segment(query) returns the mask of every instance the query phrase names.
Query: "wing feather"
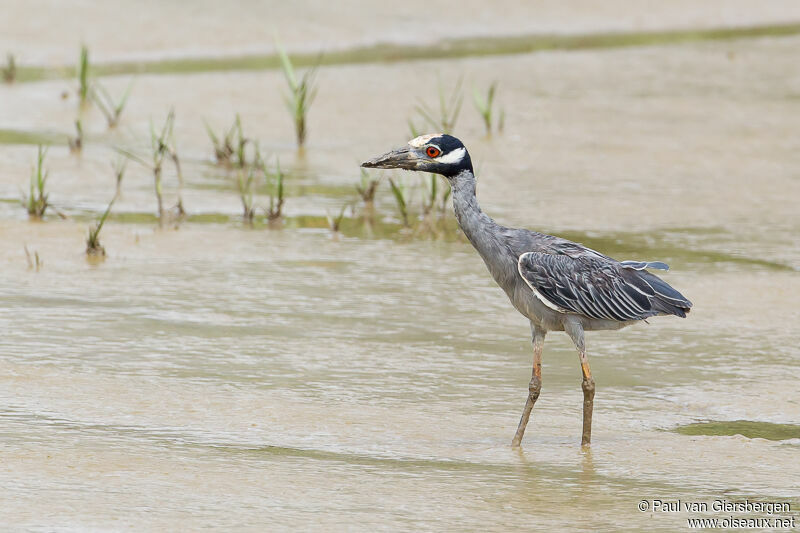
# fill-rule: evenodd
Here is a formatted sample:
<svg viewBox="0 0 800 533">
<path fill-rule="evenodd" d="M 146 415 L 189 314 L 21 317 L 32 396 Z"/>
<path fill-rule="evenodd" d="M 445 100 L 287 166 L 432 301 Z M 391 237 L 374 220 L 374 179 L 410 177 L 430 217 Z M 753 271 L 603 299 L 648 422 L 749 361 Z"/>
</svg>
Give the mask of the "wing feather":
<svg viewBox="0 0 800 533">
<path fill-rule="evenodd" d="M 641 320 L 659 314 L 674 314 L 682 317 L 691 307 L 691 303 L 667 283 L 649 272 L 645 268 L 664 268 L 665 264 L 658 262 L 628 262 L 622 263 L 598 254 L 579 254 L 574 251 L 568 254 L 537 252 L 527 252 L 518 257 L 518 270 L 523 279 L 539 297 L 551 308 L 565 312 L 579 314 L 591 318 L 621 321 Z"/>
</svg>

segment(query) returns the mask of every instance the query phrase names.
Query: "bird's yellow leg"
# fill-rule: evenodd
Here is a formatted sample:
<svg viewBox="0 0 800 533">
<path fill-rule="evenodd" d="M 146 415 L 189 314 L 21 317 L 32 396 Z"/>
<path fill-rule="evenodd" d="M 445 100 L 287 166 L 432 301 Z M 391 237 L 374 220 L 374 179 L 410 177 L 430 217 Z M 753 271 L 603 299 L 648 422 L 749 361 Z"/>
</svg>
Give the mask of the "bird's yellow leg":
<svg viewBox="0 0 800 533">
<path fill-rule="evenodd" d="M 532 325 L 533 335 L 532 334 L 533 345 L 533 362 L 532 377 L 529 386 L 529 394 L 515 435 L 512 441 L 512 447 L 519 447 L 521 442 L 534 405 L 539 396 L 541 388 L 541 377 L 542 355 L 545 332 Z"/>
<path fill-rule="evenodd" d="M 583 427 L 581 445 L 586 446 L 590 445 L 593 407 L 593 402 L 595 391 L 595 383 L 593 379 L 587 357 L 584 349 L 580 349 L 579 354 L 582 372 L 582 388 L 584 397 L 583 404 Z"/>
</svg>

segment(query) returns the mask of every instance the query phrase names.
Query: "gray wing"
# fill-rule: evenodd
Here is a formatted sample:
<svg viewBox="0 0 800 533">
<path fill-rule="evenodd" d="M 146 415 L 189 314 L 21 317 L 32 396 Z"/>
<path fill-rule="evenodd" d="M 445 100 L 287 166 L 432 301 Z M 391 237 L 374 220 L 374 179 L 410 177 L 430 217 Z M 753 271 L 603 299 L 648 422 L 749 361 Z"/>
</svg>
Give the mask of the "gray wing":
<svg viewBox="0 0 800 533">
<path fill-rule="evenodd" d="M 660 314 L 671 314 L 684 317 L 692 304 L 677 291 L 658 277 L 644 270 L 645 264 L 634 262 L 623 264 L 599 254 L 588 253 L 579 255 L 552 254 L 539 252 L 528 252 L 519 256 L 518 263 L 519 273 L 540 300 L 550 307 L 563 312 L 580 314 L 590 318 L 623 321 L 640 320 Z"/>
</svg>

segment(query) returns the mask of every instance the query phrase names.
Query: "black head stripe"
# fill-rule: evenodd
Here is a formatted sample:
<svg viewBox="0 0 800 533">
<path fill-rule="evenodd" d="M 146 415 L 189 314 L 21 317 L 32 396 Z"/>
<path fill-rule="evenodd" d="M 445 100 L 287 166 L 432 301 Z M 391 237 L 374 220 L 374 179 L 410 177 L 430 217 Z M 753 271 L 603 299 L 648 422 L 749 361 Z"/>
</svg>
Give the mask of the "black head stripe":
<svg viewBox="0 0 800 533">
<path fill-rule="evenodd" d="M 464 149 L 464 156 L 460 161 L 455 163 L 439 164 L 435 170 L 438 173 L 447 176 L 454 176 L 465 170 L 472 171 L 472 163 L 468 152 L 462 142 L 458 138 L 446 134 L 430 139 L 429 144 L 434 144 L 440 148 L 442 152 L 441 158 L 456 150 L 460 149 Z"/>
<path fill-rule="evenodd" d="M 456 149 L 465 147 L 460 140 L 450 135 L 445 134 L 429 139 L 427 144 L 436 146 L 441 150 L 444 155 Z"/>
</svg>

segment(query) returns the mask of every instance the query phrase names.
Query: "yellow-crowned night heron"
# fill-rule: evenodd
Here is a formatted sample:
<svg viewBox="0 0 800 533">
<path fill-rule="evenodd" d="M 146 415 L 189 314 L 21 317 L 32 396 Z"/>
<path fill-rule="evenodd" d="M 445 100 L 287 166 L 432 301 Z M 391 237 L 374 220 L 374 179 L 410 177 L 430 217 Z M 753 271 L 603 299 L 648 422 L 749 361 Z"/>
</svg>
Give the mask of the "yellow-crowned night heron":
<svg viewBox="0 0 800 533">
<path fill-rule="evenodd" d="M 693 304 L 647 268 L 667 270 L 668 266 L 662 262 L 618 261 L 579 244 L 557 237 L 523 229 L 508 228 L 498 224 L 480 210 L 476 196 L 476 182 L 470 157 L 465 147 L 457 138 L 444 134 L 432 134 L 414 138 L 408 145 L 363 163 L 362 167 L 422 171 L 443 175 L 451 185 L 455 215 L 461 229 L 483 259 L 495 281 L 504 290 L 516 309 L 531 321 L 533 348 L 533 370 L 526 404 L 511 446 L 520 445 L 528 420 L 541 388 L 541 361 L 544 338 L 548 331 L 565 331 L 576 345 L 582 370 L 583 412 L 582 446 L 590 444 L 593 403 L 595 388 L 585 348 L 584 331 L 618 329 L 657 315 L 673 315 L 685 317 Z"/>
</svg>

